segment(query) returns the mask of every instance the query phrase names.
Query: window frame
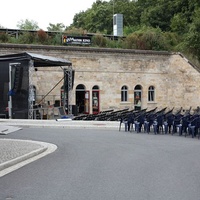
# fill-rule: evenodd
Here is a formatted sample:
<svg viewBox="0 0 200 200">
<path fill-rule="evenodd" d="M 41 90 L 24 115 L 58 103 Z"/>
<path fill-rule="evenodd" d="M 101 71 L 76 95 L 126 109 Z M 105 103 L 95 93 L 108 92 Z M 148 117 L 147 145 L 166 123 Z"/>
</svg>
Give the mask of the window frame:
<svg viewBox="0 0 200 200">
<path fill-rule="evenodd" d="M 121 102 L 128 102 L 128 87 L 125 85 L 124 84 L 121 88 Z"/>
<path fill-rule="evenodd" d="M 149 85 L 148 92 L 148 102 L 155 102 L 155 87 L 151 85 L 150 87 Z"/>
</svg>

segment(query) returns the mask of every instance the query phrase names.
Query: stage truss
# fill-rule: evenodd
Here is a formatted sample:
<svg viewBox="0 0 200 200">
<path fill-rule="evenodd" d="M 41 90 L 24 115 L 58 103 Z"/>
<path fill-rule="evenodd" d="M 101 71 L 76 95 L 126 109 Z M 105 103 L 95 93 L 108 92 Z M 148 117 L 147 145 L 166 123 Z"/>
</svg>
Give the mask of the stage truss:
<svg viewBox="0 0 200 200">
<path fill-rule="evenodd" d="M 67 113 L 68 115 L 72 115 L 72 89 L 73 85 L 72 80 L 73 82 L 72 71 L 72 67 L 71 65 L 64 68 L 65 67 L 61 67 L 63 71 L 64 86 L 68 86 L 63 88 L 65 88 L 64 91 L 65 92 L 64 97 L 64 101 L 65 103 L 63 105 L 66 111 L 67 108 Z M 28 119 L 32 119 L 34 118 L 33 109 L 34 89 L 33 84 L 34 86 L 33 77 L 34 72 L 35 74 L 34 62 L 35 61 L 31 60 L 29 62 L 29 95 L 28 102 L 29 106 Z M 67 105 L 66 103 L 67 101 Z"/>
</svg>

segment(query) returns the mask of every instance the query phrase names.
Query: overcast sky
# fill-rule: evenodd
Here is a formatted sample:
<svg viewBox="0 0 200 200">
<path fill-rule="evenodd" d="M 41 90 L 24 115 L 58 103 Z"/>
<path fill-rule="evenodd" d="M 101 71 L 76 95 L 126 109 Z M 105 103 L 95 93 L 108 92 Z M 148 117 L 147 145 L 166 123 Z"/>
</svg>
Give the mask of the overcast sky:
<svg viewBox="0 0 200 200">
<path fill-rule="evenodd" d="M 55 24 L 62 23 L 66 26 L 68 26 L 73 22 L 73 18 L 75 14 L 85 10 L 92 7 L 92 4 L 97 0 L 54 0 L 56 1 L 50 0 L 31 0 L 33 1 L 27 0 L 2 0 L 0 5 L 1 9 L 0 14 L 0 25 L 6 28 L 15 29 L 17 28 L 17 25 L 20 20 L 26 20 L 26 19 L 35 21 L 41 29 L 46 30 L 50 23 Z"/>
</svg>

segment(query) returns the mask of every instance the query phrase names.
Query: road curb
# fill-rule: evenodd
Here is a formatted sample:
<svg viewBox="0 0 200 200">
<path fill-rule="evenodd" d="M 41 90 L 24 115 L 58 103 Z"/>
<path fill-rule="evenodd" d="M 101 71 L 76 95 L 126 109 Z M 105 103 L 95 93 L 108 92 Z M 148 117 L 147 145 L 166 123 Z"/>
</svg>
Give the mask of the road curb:
<svg viewBox="0 0 200 200">
<path fill-rule="evenodd" d="M 0 171 L 1 171 L 12 166 L 24 161 L 40 154 L 47 150 L 47 147 L 42 147 L 40 148 L 35 150 L 31 152 L 26 154 L 13 159 L 5 162 L 1 164 L 0 165 Z"/>
<path fill-rule="evenodd" d="M 41 146 L 34 150 L 30 150 L 30 152 L 26 153 L 25 154 L 9 160 L 4 162 L 0 164 L 0 177 L 2 177 L 7 174 L 24 166 L 41 158 L 49 154 L 54 152 L 57 148 L 57 146 L 53 144 L 44 142 L 29 140 L 8 139 L 7 139 L 2 139 L 5 140 L 18 141 L 27 142 L 27 145 L 31 145 L 31 143 L 37 144 Z"/>
</svg>

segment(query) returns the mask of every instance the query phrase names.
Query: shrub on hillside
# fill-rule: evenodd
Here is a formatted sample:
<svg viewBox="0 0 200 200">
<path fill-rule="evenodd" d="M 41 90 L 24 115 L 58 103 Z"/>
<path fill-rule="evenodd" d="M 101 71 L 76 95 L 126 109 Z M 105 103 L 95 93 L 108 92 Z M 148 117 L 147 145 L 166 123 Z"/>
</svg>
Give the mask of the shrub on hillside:
<svg viewBox="0 0 200 200">
<path fill-rule="evenodd" d="M 23 44 L 32 44 L 36 43 L 36 38 L 35 34 L 28 32 L 26 32 L 24 33 L 18 36 L 20 37 L 17 39 L 18 43 Z"/>
<path fill-rule="evenodd" d="M 104 35 L 96 35 L 92 37 L 92 44 L 95 46 L 102 47 L 106 47 L 107 43 L 107 41 L 105 37 L 102 36 Z"/>
<path fill-rule="evenodd" d="M 4 33 L 0 33 L 0 42 L 5 43 L 9 41 L 9 37 L 8 34 Z"/>
<path fill-rule="evenodd" d="M 37 42 L 41 44 L 48 44 L 48 36 L 46 32 L 41 29 L 38 31 L 37 32 Z"/>
</svg>

